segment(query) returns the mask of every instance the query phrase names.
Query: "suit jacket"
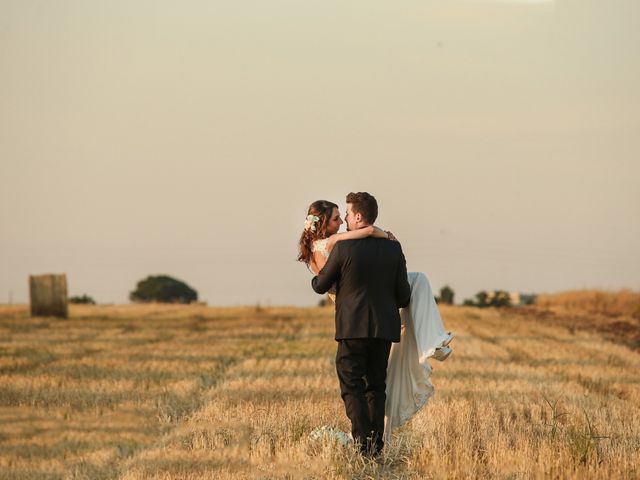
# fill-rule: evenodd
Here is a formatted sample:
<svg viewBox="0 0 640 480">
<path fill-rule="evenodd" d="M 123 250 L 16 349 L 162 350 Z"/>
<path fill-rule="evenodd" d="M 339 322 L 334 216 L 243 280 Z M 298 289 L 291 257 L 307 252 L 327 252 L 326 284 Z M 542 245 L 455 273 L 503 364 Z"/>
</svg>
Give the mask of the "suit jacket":
<svg viewBox="0 0 640 480">
<path fill-rule="evenodd" d="M 368 237 L 363 239 L 343 241 L 336 243 L 323 269 L 312 280 L 313 290 L 320 294 L 326 293 L 335 282 L 336 286 L 336 340 L 362 338 L 378 338 L 396 342 L 400 341 L 400 329 L 401 325 L 399 308 L 409 305 L 411 292 L 407 277 L 406 261 L 399 243 L 380 238 Z"/>
</svg>

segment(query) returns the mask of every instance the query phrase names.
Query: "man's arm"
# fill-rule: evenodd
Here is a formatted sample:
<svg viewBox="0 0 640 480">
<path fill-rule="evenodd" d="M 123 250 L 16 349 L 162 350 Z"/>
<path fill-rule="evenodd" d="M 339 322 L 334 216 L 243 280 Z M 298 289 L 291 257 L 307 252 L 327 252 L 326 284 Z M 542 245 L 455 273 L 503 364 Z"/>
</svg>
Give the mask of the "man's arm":
<svg viewBox="0 0 640 480">
<path fill-rule="evenodd" d="M 411 294 L 411 290 L 408 279 L 406 264 L 406 260 L 400 246 L 400 254 L 399 265 L 397 270 L 396 285 L 396 299 L 399 307 L 403 308 L 409 305 Z"/>
<path fill-rule="evenodd" d="M 315 292 L 319 294 L 323 294 L 327 292 L 336 281 L 340 272 L 341 267 L 340 252 L 339 244 L 336 244 L 326 263 L 317 276 L 313 277 L 312 282 L 312 287 Z"/>
</svg>

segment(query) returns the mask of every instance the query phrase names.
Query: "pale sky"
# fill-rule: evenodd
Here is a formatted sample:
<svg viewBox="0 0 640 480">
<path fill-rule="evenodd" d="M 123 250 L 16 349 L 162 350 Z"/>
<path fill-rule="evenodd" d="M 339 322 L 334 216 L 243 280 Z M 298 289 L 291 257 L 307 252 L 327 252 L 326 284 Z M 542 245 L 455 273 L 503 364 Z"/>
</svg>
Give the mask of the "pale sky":
<svg viewBox="0 0 640 480">
<path fill-rule="evenodd" d="M 343 206 L 349 191 L 369 191 L 379 200 L 379 225 L 394 232 L 402 243 L 409 269 L 426 272 L 435 290 L 449 283 L 459 302 L 485 288 L 541 293 L 577 288 L 640 289 L 640 8 L 638 0 L 502 1 L 419 0 L 403 2 L 325 0 L 183 1 L 0 0 L 0 302 L 28 302 L 28 274 L 67 273 L 71 295 L 87 293 L 100 302 L 126 302 L 137 281 L 151 274 L 168 274 L 187 282 L 211 305 L 314 305 L 320 298 L 310 288 L 311 275 L 294 259 L 307 208 L 314 199 L 329 199 Z"/>
</svg>

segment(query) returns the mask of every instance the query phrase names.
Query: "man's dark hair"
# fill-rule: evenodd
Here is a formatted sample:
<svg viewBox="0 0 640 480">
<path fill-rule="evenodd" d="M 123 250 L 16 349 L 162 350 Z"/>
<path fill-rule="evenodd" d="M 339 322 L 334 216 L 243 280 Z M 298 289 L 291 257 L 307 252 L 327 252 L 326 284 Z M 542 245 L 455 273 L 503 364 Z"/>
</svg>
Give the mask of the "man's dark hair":
<svg viewBox="0 0 640 480">
<path fill-rule="evenodd" d="M 373 225 L 378 215 L 378 207 L 376 199 L 373 196 L 366 192 L 359 192 L 355 193 L 351 192 L 346 197 L 346 203 L 351 204 L 353 213 L 360 213 L 367 224 Z"/>
</svg>

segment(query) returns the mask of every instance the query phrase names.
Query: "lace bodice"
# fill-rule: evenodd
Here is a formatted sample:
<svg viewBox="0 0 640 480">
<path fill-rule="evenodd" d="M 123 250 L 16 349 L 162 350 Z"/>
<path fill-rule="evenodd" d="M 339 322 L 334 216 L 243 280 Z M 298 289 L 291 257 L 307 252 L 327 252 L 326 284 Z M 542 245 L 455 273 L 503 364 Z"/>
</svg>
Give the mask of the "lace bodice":
<svg viewBox="0 0 640 480">
<path fill-rule="evenodd" d="M 315 240 L 312 245 L 312 252 L 319 252 L 327 259 L 330 253 L 327 248 L 328 238 L 323 239 Z M 336 293 L 335 283 L 331 288 L 328 293 L 333 302 L 335 303 Z"/>
<path fill-rule="evenodd" d="M 328 238 L 324 238 L 326 239 L 320 239 L 313 242 L 311 250 L 314 252 L 318 251 L 319 252 L 326 258 L 330 257 L 329 256 L 329 251 L 327 250 Z"/>
</svg>

